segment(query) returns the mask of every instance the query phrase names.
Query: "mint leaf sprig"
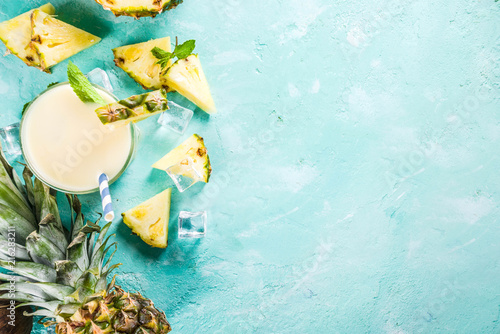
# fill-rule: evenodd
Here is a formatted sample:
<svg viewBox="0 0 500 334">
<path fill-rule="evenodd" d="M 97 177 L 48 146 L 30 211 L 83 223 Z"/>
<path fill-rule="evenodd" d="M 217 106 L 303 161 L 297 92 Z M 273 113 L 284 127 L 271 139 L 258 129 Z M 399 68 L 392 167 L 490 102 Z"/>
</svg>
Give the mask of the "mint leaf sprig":
<svg viewBox="0 0 500 334">
<path fill-rule="evenodd" d="M 68 66 L 67 73 L 70 84 L 72 88 L 75 93 L 80 99 L 83 103 L 92 102 L 97 103 L 101 105 L 105 105 L 107 104 L 87 78 L 76 65 L 69 61 Z"/>
<path fill-rule="evenodd" d="M 159 64 L 161 67 L 164 74 L 170 60 L 176 57 L 179 59 L 184 59 L 191 55 L 195 48 L 195 40 L 189 40 L 179 45 L 178 46 L 178 41 L 176 36 L 176 45 L 173 52 L 168 52 L 158 47 L 154 47 L 151 52 L 159 61 L 155 64 Z"/>
</svg>

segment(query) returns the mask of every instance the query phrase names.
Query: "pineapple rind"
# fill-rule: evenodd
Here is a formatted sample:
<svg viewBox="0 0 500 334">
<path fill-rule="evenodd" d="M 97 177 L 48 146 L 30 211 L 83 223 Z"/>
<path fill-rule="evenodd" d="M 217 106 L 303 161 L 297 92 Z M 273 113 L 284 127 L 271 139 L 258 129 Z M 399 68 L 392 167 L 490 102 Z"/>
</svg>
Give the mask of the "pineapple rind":
<svg viewBox="0 0 500 334">
<path fill-rule="evenodd" d="M 122 69 L 132 78 L 145 89 L 155 90 L 162 88 L 167 88 L 164 81 L 160 75 L 161 71 L 161 66 L 155 63 L 159 61 L 152 55 L 151 51 L 154 47 L 158 47 L 168 52 L 171 52 L 171 48 L 170 37 L 165 37 L 145 42 L 123 46 L 113 49 L 114 59 L 115 64 Z"/>
<path fill-rule="evenodd" d="M 138 122 L 142 120 L 165 111 L 169 109 L 165 89 L 161 89 L 151 92 L 132 96 L 126 99 L 100 107 L 95 110 L 96 114 L 104 125 L 111 124 L 114 126 L 122 126 L 132 122 Z"/>
<path fill-rule="evenodd" d="M 168 228 L 170 207 L 171 193 L 172 189 L 170 188 L 151 198 L 137 206 L 123 213 L 122 212 L 123 221 L 127 226 L 145 242 L 153 247 L 166 248 L 168 244 Z"/>
<path fill-rule="evenodd" d="M 188 99 L 207 113 L 212 114 L 217 112 L 210 90 L 209 85 L 204 73 L 198 56 L 194 54 L 184 59 L 178 59 L 173 65 L 169 67 L 165 75 L 165 79 L 168 86 Z"/>
<path fill-rule="evenodd" d="M 104 9 L 112 11 L 115 16 L 130 16 L 138 19 L 142 17 L 154 17 L 164 11 L 169 10 L 174 8 L 183 2 L 183 0 L 132 0 L 134 1 L 127 0 L 133 4 L 122 3 L 127 1 L 125 0 L 96 0 L 96 2 L 102 5 Z M 138 3 L 144 3 L 142 5 Z"/>
<path fill-rule="evenodd" d="M 31 16 L 31 21 L 32 33 L 30 46 L 34 49 L 39 56 L 42 70 L 47 71 L 53 66 L 62 61 L 100 42 L 101 38 L 73 26 L 57 19 L 39 10 L 34 10 Z"/>
<path fill-rule="evenodd" d="M 179 163 L 188 157 L 192 159 L 195 168 L 203 173 L 202 178 L 199 180 L 208 184 L 212 170 L 209 157 L 204 143 L 204 139 L 196 134 L 194 134 L 181 144 L 167 154 L 151 166 L 156 169 L 165 170 L 174 165 Z M 192 177 L 192 175 L 186 175 L 184 176 Z"/>
<path fill-rule="evenodd" d="M 0 23 L 0 39 L 6 46 L 10 53 L 18 57 L 29 66 L 40 67 L 40 61 L 38 56 L 34 50 L 29 46 L 31 39 L 31 15 L 34 10 L 33 9 L 7 21 Z M 38 9 L 46 13 L 51 15 L 55 14 L 55 9 L 53 5 L 48 3 L 38 8 Z"/>
</svg>

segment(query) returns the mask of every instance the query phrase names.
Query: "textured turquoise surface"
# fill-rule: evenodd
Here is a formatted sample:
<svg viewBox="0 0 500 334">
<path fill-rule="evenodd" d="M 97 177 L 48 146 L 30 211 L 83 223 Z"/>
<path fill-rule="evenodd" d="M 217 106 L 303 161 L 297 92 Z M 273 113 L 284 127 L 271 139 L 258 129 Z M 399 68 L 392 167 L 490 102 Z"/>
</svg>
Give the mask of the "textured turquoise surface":
<svg viewBox="0 0 500 334">
<path fill-rule="evenodd" d="M 97 66 L 112 71 L 112 83 L 122 85 L 117 94 L 123 97 L 143 91 L 125 73 L 113 66 L 111 48 L 166 35 L 195 40 L 220 113 L 210 118 L 198 109 L 185 136 L 180 137 L 158 127 L 154 118 L 140 123 L 143 137 L 137 158 L 122 178 L 111 186 L 117 212 L 124 211 L 172 185 L 165 175 L 149 166 L 193 132 L 205 137 L 214 171 L 210 185 L 197 186 L 182 194 L 174 190 L 171 216 L 170 245 L 166 251 L 148 248 L 117 219 L 113 227 L 120 248 L 115 259 L 123 263 L 117 283 L 152 298 L 166 313 L 176 333 L 497 333 L 500 329 L 500 231 L 499 225 L 500 191 L 500 104 L 500 3 L 491 0 L 341 1 L 187 0 L 175 10 L 152 19 L 116 18 L 91 0 L 53 0 L 61 19 L 103 37 L 103 42 L 71 59 L 86 72 Z M 0 92 L 3 97 L 0 127 L 19 120 L 21 107 L 51 82 L 65 80 L 66 61 L 55 67 L 52 76 L 26 67 L 14 56 L 0 59 Z M 209 220 L 207 237 L 202 240 L 178 240 L 176 223 L 179 210 L 208 210 Z M 45 3 L 38 1 L 3 1 L 0 7 L 0 21 Z M 99 195 L 82 196 L 89 218 L 97 218 Z M 45 333 L 40 326 L 34 332 Z"/>
</svg>

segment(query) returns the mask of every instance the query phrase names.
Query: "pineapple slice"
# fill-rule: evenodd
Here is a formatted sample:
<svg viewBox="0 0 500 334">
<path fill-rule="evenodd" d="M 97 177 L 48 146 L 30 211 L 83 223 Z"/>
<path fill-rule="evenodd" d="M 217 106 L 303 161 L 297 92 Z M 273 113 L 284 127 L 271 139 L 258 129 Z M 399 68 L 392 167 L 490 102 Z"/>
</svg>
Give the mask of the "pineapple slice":
<svg viewBox="0 0 500 334">
<path fill-rule="evenodd" d="M 114 126 L 118 126 L 125 125 L 131 122 L 137 122 L 159 113 L 161 113 L 169 109 L 165 90 L 162 89 L 139 95 L 135 95 L 123 100 L 106 105 L 95 110 L 96 114 L 104 125 L 111 124 Z"/>
<path fill-rule="evenodd" d="M 160 77 L 161 66 L 157 64 L 158 59 L 154 57 L 151 51 L 154 47 L 158 47 L 168 52 L 171 52 L 170 36 L 146 42 L 124 46 L 113 49 L 115 65 L 122 69 L 132 78 L 145 89 L 155 90 L 164 87 L 163 83 Z"/>
<path fill-rule="evenodd" d="M 37 9 L 31 15 L 31 25 L 32 29 L 31 46 L 36 52 L 40 58 L 41 68 L 45 71 L 49 71 L 49 68 L 58 63 L 91 46 L 100 42 L 100 38 L 59 20 Z"/>
<path fill-rule="evenodd" d="M 216 113 L 216 109 L 207 80 L 205 76 L 198 56 L 193 54 L 186 58 L 177 60 L 173 65 L 169 67 L 165 75 L 166 82 L 168 86 L 188 99 L 209 114 Z"/>
<path fill-rule="evenodd" d="M 134 208 L 122 213 L 123 221 L 132 231 L 135 234 L 141 237 L 142 240 L 153 247 L 166 248 L 168 244 L 168 228 L 170 208 L 171 194 L 172 189 L 170 188 L 155 196 Z"/>
<path fill-rule="evenodd" d="M 171 151 L 161 159 L 151 166 L 156 169 L 165 170 L 174 165 L 181 163 L 187 159 L 188 157 L 192 159 L 193 163 L 193 168 L 198 171 L 199 171 L 202 176 L 201 180 L 196 175 L 184 174 L 182 175 L 193 179 L 197 179 L 203 182 L 208 183 L 212 171 L 210 162 L 204 142 L 203 138 L 196 134 L 194 134 L 180 145 Z"/>
<path fill-rule="evenodd" d="M 112 11 L 115 16 L 131 16 L 137 18 L 150 16 L 154 17 L 165 10 L 169 10 L 175 7 L 184 1 L 182 0 L 96 0 L 96 2 L 102 5 L 104 9 Z"/>
<path fill-rule="evenodd" d="M 4 43 L 9 51 L 11 53 L 19 58 L 29 66 L 40 67 L 40 61 L 38 56 L 34 50 L 29 46 L 31 39 L 31 15 L 34 10 L 31 10 L 27 12 L 7 21 L 0 23 L 0 38 Z M 41 11 L 51 15 L 55 14 L 55 9 L 52 4 L 48 3 L 39 8 Z"/>
</svg>

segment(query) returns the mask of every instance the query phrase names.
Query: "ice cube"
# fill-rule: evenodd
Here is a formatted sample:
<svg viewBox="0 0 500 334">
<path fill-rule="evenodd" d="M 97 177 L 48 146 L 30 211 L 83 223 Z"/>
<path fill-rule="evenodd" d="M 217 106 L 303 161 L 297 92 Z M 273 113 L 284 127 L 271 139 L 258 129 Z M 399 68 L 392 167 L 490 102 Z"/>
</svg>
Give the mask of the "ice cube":
<svg viewBox="0 0 500 334">
<path fill-rule="evenodd" d="M 206 231 L 207 215 L 206 211 L 195 212 L 181 211 L 179 215 L 178 221 L 179 225 L 178 232 L 178 238 L 201 238 L 205 236 Z"/>
<path fill-rule="evenodd" d="M 168 102 L 169 109 L 161 114 L 160 118 L 158 119 L 158 123 L 180 134 L 184 134 L 185 130 L 186 130 L 189 123 L 193 116 L 194 112 L 191 110 L 183 107 L 169 100 Z"/>
<path fill-rule="evenodd" d="M 105 71 L 100 68 L 96 68 L 89 72 L 88 72 L 87 76 L 88 80 L 92 83 L 100 86 L 104 88 L 109 92 L 111 93 L 113 92 L 113 88 L 110 81 L 109 77 L 106 71 Z"/>
<path fill-rule="evenodd" d="M 201 173 L 195 169 L 194 164 L 192 159 L 188 157 L 177 164 L 170 167 L 166 169 L 167 174 L 171 177 L 179 191 L 179 192 L 183 192 L 196 183 L 202 179 Z"/>
<path fill-rule="evenodd" d="M 3 128 L 0 128 L 0 136 L 2 140 L 2 145 L 3 151 L 7 154 L 12 156 L 16 156 L 21 154 L 20 138 L 20 123 L 15 123 L 7 126 Z"/>
</svg>

